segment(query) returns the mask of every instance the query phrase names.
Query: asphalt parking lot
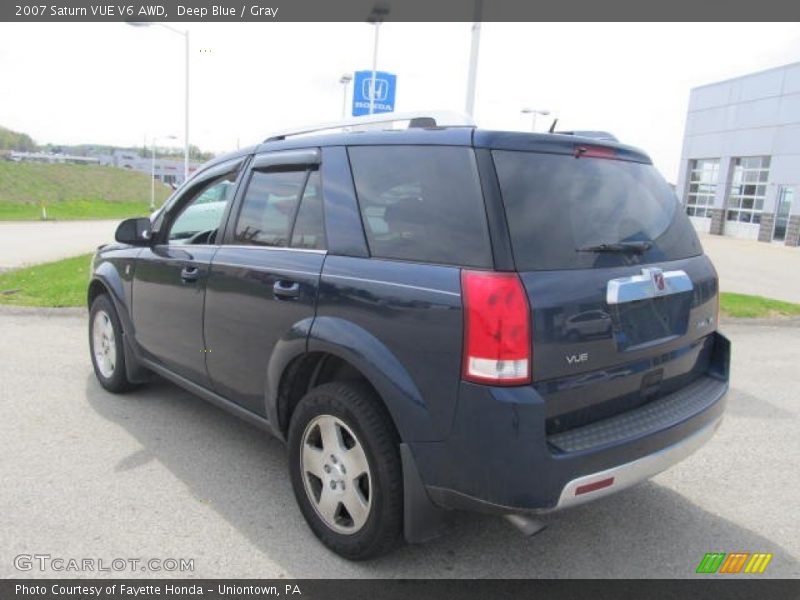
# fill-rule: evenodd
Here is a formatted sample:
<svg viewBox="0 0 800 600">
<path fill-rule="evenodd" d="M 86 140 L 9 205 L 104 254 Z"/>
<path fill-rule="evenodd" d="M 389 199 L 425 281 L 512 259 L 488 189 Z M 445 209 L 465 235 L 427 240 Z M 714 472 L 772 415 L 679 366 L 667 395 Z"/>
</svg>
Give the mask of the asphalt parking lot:
<svg viewBox="0 0 800 600">
<path fill-rule="evenodd" d="M 20 572 L 14 568 L 15 555 L 42 553 L 65 558 L 194 558 L 196 577 L 691 577 L 705 552 L 770 552 L 775 555 L 763 577 L 800 577 L 800 523 L 796 518 L 800 481 L 796 473 L 800 449 L 797 365 L 800 361 L 800 322 L 727 324 L 723 328 L 734 342 L 733 383 L 727 415 L 716 437 L 696 454 L 653 480 L 620 494 L 549 517 L 547 530 L 527 540 L 499 518 L 457 514 L 448 536 L 423 546 L 405 547 L 393 555 L 368 563 L 352 564 L 323 549 L 305 526 L 290 490 L 283 446 L 262 432 L 162 381 L 125 396 L 108 395 L 94 380 L 88 356 L 84 312 L 0 307 L 0 472 L 0 577 L 61 576 L 59 572 Z M 123 572 L 106 576 L 162 576 L 166 573 Z M 90 572 L 69 576 L 97 576 Z"/>
</svg>

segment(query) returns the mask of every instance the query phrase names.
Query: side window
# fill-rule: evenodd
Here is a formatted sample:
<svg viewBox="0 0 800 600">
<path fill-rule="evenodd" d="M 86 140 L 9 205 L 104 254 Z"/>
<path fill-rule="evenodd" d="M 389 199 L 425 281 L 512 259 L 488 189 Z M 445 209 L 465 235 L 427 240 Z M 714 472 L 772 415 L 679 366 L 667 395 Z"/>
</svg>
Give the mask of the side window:
<svg viewBox="0 0 800 600">
<path fill-rule="evenodd" d="M 318 171 L 297 170 L 287 171 L 256 171 L 251 176 L 234 232 L 234 243 L 277 247 L 324 248 L 321 187 Z"/>
<path fill-rule="evenodd" d="M 321 186 L 321 180 L 319 171 L 313 171 L 309 176 L 298 211 L 291 238 L 291 247 L 321 250 L 325 248 L 324 220 Z"/>
<path fill-rule="evenodd" d="M 253 171 L 244 197 L 234 233 L 235 243 L 268 246 L 284 247 L 288 245 L 291 224 L 293 221 L 299 197 L 307 176 L 304 170 L 294 171 Z"/>
<path fill-rule="evenodd" d="M 191 192 L 192 198 L 186 203 L 172 223 L 167 236 L 167 244 L 209 244 L 214 242 L 227 206 L 232 199 L 237 173 L 233 172 L 212 180 L 198 189 Z"/>
<path fill-rule="evenodd" d="M 376 257 L 432 263 L 485 267 L 492 266 L 491 251 L 482 194 L 473 149 L 463 147 L 410 146 L 361 146 L 348 148 L 362 218 L 371 254 Z"/>
</svg>

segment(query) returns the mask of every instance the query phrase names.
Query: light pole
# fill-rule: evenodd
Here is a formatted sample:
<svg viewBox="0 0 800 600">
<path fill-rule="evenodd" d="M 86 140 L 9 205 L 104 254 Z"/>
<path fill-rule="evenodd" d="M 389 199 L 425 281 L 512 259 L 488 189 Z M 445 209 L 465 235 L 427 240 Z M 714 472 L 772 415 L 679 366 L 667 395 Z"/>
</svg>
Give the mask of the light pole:
<svg viewBox="0 0 800 600">
<path fill-rule="evenodd" d="M 184 115 L 185 119 L 184 124 L 184 181 L 188 180 L 189 172 L 189 80 L 189 69 L 190 55 L 189 34 L 189 30 L 180 30 L 164 23 L 142 22 L 128 22 L 129 25 L 137 27 L 148 27 L 153 25 L 157 25 L 174 33 L 183 36 L 185 41 L 185 66 Z"/>
<path fill-rule="evenodd" d="M 522 114 L 532 114 L 532 126 L 531 131 L 534 132 L 536 131 L 536 119 L 537 115 L 546 116 L 550 114 L 550 110 L 542 110 L 530 108 L 524 108 L 520 110 Z"/>
<path fill-rule="evenodd" d="M 156 149 L 156 145 L 157 137 L 154 136 L 151 141 L 152 146 L 151 157 L 151 193 L 150 210 L 151 212 L 155 210 L 155 169 Z M 170 135 L 164 139 L 177 139 L 176 136 Z"/>
<path fill-rule="evenodd" d="M 349 82 L 354 78 L 350 73 L 345 73 L 340 77 L 339 82 L 343 87 L 342 117 L 344 119 L 346 118 L 347 98 L 347 91 Z"/>
<path fill-rule="evenodd" d="M 474 116 L 474 109 L 479 51 L 481 26 L 482 4 L 482 0 L 475 0 L 475 19 L 472 26 L 469 66 L 467 84 L 467 93 L 465 106 L 466 112 L 470 117 Z"/>
<path fill-rule="evenodd" d="M 370 93 L 369 114 L 374 114 L 374 104 L 376 81 L 377 64 L 379 37 L 379 29 L 381 24 L 390 11 L 389 5 L 384 2 L 378 2 L 373 7 L 367 19 L 367 22 L 373 24 L 375 28 L 372 71 L 370 87 Z"/>
</svg>

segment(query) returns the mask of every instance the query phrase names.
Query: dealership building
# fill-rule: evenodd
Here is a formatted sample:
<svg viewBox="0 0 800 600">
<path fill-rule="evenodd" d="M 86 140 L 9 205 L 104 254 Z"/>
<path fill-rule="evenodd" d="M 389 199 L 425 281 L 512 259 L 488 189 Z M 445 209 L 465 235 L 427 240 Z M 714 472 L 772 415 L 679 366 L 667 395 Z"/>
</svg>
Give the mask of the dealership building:
<svg viewBox="0 0 800 600">
<path fill-rule="evenodd" d="M 153 159 L 145 155 L 143 156 L 132 150 L 115 149 L 111 154 L 102 154 L 97 157 L 100 165 L 117 167 L 134 170 L 153 175 L 155 179 L 165 184 L 176 187 L 182 184 L 184 180 L 184 163 L 182 159 L 176 160 L 159 158 Z M 188 171 L 190 175 L 199 168 L 200 164 L 190 160 Z"/>
<path fill-rule="evenodd" d="M 800 62 L 691 89 L 678 183 L 676 189 L 695 228 L 708 233 L 796 246 L 800 243 Z"/>
</svg>

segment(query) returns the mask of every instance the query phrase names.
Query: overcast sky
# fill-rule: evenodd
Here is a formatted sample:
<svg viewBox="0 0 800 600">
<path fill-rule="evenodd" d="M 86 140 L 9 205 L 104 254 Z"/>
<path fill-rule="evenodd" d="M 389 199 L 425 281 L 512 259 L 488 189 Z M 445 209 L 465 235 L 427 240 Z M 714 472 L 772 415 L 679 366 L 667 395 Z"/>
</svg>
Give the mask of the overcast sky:
<svg viewBox="0 0 800 600">
<path fill-rule="evenodd" d="M 519 114 L 523 105 L 551 111 L 563 129 L 601 129 L 611 131 L 625 142 L 644 148 L 669 181 L 676 180 L 689 88 L 800 60 L 800 26 L 794 24 L 612 24 L 486 23 L 482 27 L 475 120 L 484 128 L 523 129 L 530 127 L 530 117 Z M 0 29 L 0 125 L 29 133 L 37 142 L 141 145 L 145 136 L 183 135 L 183 38 L 159 27 L 136 28 L 121 24 L 1 24 Z M 216 152 L 258 142 L 273 129 L 340 118 L 342 98 L 341 73 L 371 68 L 373 27 L 365 23 L 301 24 L 279 22 L 260 24 L 186 24 L 191 33 L 191 143 Z M 380 30 L 379 69 L 398 74 L 397 110 L 441 109 L 464 110 L 471 23 L 429 24 L 387 23 Z M 548 128 L 550 119 L 539 117 L 538 129 Z"/>
</svg>

